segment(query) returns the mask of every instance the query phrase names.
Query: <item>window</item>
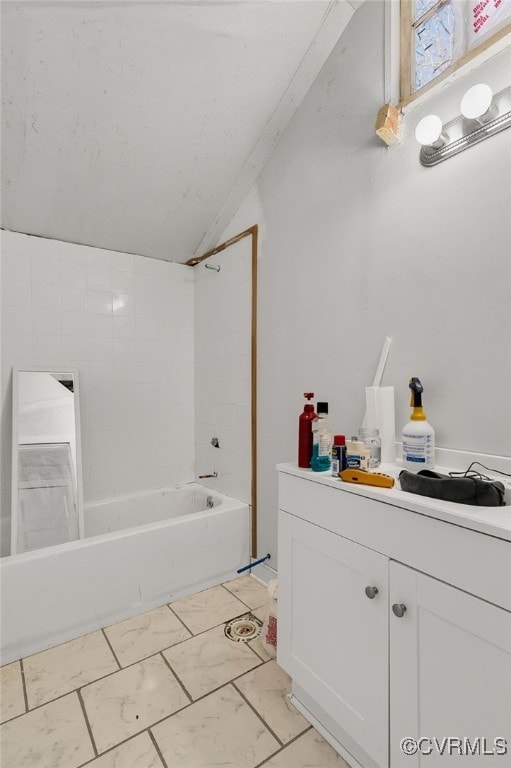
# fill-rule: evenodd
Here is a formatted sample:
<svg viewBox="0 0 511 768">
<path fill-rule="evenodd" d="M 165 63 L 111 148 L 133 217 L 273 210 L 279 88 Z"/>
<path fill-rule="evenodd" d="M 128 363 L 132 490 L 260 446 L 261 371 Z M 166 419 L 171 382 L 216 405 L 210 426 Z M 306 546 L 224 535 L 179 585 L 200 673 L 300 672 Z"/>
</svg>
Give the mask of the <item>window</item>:
<svg viewBox="0 0 511 768">
<path fill-rule="evenodd" d="M 400 105 L 406 104 L 438 82 L 511 33 L 511 0 L 400 0 Z"/>
</svg>

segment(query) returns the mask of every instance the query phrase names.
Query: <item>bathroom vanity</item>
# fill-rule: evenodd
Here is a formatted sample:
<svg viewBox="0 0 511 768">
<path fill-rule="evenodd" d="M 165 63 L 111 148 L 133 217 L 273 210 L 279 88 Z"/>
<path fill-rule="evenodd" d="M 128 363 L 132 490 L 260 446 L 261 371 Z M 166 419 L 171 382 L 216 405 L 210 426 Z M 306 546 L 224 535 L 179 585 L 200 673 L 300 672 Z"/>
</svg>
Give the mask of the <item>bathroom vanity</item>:
<svg viewBox="0 0 511 768">
<path fill-rule="evenodd" d="M 292 702 L 354 768 L 415 768 L 420 765 L 461 765 L 482 768 L 490 764 L 511 765 L 511 507 L 481 508 L 434 500 L 397 490 L 345 484 L 326 473 L 314 473 L 286 463 L 279 466 L 279 595 L 278 662 L 293 679 Z M 439 755 L 434 747 L 429 757 L 404 755 L 399 744 L 403 738 L 482 738 L 475 756 Z M 496 737 L 507 738 L 507 755 L 499 759 L 482 753 L 493 749 Z"/>
</svg>

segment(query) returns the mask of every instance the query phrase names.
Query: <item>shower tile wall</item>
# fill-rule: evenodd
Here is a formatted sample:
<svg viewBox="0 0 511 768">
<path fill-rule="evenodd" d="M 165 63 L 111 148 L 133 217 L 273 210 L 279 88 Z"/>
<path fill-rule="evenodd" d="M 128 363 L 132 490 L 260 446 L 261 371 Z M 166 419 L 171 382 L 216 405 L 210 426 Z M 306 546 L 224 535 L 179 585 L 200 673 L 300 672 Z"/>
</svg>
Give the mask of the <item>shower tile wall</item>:
<svg viewBox="0 0 511 768">
<path fill-rule="evenodd" d="M 201 481 L 215 489 L 250 504 L 251 474 L 251 363 L 250 357 L 251 339 L 251 238 L 246 238 L 205 262 L 220 266 L 221 272 L 206 269 L 204 263 L 195 267 L 195 340 L 196 470 L 198 475 L 217 471 L 219 476 L 215 479 Z M 219 438 L 220 448 L 211 447 L 211 437 Z"/>
<path fill-rule="evenodd" d="M 194 277 L 192 268 L 153 259 L 1 231 L 1 270 L 2 442 L 1 503 L 3 555 L 8 554 L 10 516 L 11 408 L 11 366 L 70 367 L 79 369 L 80 383 L 84 494 L 86 502 L 194 480 Z"/>
</svg>

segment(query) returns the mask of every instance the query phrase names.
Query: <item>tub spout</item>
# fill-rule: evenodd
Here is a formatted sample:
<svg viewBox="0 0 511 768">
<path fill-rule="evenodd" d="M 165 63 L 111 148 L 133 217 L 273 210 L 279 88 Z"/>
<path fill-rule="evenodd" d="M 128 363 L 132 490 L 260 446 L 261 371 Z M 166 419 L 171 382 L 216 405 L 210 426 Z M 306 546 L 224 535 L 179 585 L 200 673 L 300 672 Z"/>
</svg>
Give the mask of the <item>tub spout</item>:
<svg viewBox="0 0 511 768">
<path fill-rule="evenodd" d="M 200 479 L 210 478 L 214 478 L 218 477 L 218 473 L 215 471 L 211 474 L 200 475 L 199 478 Z"/>
</svg>

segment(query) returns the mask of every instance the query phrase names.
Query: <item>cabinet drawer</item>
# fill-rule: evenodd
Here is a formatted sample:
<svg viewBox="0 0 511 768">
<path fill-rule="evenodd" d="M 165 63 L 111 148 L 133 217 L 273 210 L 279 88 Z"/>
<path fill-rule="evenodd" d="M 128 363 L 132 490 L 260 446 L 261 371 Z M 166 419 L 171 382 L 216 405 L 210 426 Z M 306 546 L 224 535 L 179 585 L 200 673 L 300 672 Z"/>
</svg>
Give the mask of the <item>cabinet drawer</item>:
<svg viewBox="0 0 511 768">
<path fill-rule="evenodd" d="M 282 510 L 374 550 L 511 611 L 511 546 L 508 542 L 408 510 L 281 472 L 279 476 L 279 505 Z"/>
</svg>

